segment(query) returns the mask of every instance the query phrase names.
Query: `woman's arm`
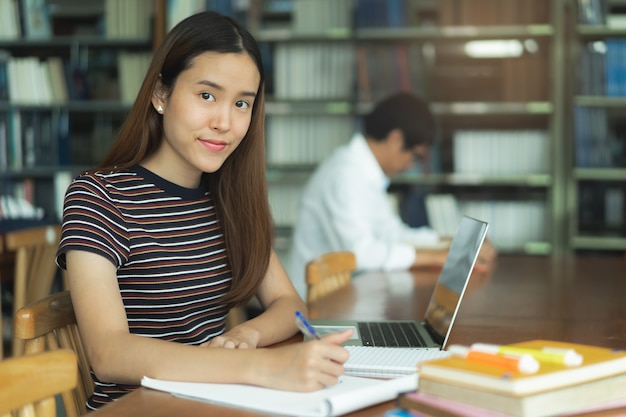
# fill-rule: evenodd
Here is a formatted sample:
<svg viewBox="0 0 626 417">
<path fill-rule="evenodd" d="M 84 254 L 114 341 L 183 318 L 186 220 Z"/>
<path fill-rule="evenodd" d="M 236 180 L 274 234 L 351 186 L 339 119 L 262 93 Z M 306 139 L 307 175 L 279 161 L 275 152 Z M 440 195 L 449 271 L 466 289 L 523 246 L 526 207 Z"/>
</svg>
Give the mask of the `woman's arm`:
<svg viewBox="0 0 626 417">
<path fill-rule="evenodd" d="M 225 334 L 214 338 L 208 346 L 216 346 L 246 348 L 267 346 L 284 340 L 294 335 L 298 330 L 295 324 L 295 311 L 299 310 L 307 314 L 306 305 L 297 293 L 276 254 L 272 251 L 268 268 L 263 281 L 257 292 L 257 296 L 264 310 L 262 314 L 235 327 Z"/>
<path fill-rule="evenodd" d="M 105 382 L 138 384 L 143 376 L 172 380 L 225 383 L 245 383 L 287 390 L 304 391 L 318 389 L 327 384 L 334 384 L 343 372 L 343 364 L 348 358 L 347 350 L 335 345 L 348 339 L 350 334 L 336 334 L 319 341 L 294 344 L 274 349 L 239 349 L 207 348 L 185 345 L 131 334 L 128 329 L 127 320 L 117 282 L 115 267 L 104 257 L 84 251 L 68 251 L 67 256 L 67 270 L 74 309 L 90 362 L 99 379 Z M 271 336 L 293 333 L 293 328 Z M 268 322 L 261 320 L 261 326 Z M 277 298 L 276 303 L 283 305 Z M 287 323 L 286 317 L 282 323 Z M 291 306 L 296 304 L 284 303 Z"/>
<path fill-rule="evenodd" d="M 252 320 L 255 325 L 264 329 L 258 346 L 265 346 L 282 341 L 294 334 L 298 331 L 295 321 L 295 312 L 298 310 L 308 317 L 308 310 L 306 304 L 298 294 L 292 282 L 289 278 L 277 255 L 272 251 L 269 268 L 266 276 L 257 293 L 258 300 L 265 309 L 265 313 Z"/>
</svg>

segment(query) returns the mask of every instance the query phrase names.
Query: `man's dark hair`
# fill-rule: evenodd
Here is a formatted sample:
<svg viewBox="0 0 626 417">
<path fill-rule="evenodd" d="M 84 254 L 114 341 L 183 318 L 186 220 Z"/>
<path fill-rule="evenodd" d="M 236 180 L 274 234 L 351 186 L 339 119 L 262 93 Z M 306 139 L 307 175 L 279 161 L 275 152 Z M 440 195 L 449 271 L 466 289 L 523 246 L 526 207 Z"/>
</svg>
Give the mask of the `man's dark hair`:
<svg viewBox="0 0 626 417">
<path fill-rule="evenodd" d="M 378 103 L 375 107 L 364 119 L 364 134 L 378 141 L 384 140 L 393 129 L 400 129 L 404 136 L 404 148 L 409 149 L 422 144 L 430 145 L 434 141 L 435 129 L 435 121 L 427 103 L 412 93 L 399 93 L 390 96 Z"/>
</svg>

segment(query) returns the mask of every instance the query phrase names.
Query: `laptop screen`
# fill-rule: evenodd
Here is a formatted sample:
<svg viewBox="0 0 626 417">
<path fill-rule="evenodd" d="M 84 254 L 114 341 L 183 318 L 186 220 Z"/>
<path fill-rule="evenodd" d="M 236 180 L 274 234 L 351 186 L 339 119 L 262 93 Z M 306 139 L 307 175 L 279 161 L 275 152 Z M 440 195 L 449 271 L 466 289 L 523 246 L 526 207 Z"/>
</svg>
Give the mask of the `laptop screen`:
<svg viewBox="0 0 626 417">
<path fill-rule="evenodd" d="M 488 226 L 486 222 L 463 216 L 451 243 L 447 257 L 427 308 L 424 321 L 436 342 L 444 349 L 462 298 L 487 231 Z"/>
</svg>

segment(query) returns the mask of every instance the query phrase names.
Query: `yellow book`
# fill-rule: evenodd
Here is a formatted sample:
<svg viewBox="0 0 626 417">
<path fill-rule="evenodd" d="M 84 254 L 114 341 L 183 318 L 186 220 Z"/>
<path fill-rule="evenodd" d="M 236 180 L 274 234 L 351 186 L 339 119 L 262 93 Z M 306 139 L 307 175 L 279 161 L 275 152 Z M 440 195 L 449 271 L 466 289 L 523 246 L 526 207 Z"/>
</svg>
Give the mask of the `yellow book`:
<svg viewBox="0 0 626 417">
<path fill-rule="evenodd" d="M 418 392 L 497 412 L 518 417 L 540 417 L 572 412 L 614 400 L 626 398 L 626 352 L 602 347 L 543 340 L 532 341 L 507 345 L 540 350 L 546 347 L 562 349 L 572 349 L 582 356 L 584 362 L 577 366 L 569 366 L 550 363 L 540 363 L 540 368 L 536 373 L 528 374 L 506 370 L 502 368 L 469 361 L 463 358 L 453 357 L 424 362 L 418 365 L 419 382 Z"/>
<path fill-rule="evenodd" d="M 569 413 L 585 415 L 584 411 L 596 406 L 604 406 L 610 410 L 613 401 L 626 399 L 626 373 L 601 379 L 522 396 L 514 396 L 476 389 L 425 379 L 419 379 L 419 393 L 465 405 L 465 413 L 458 416 L 470 416 L 469 407 L 477 407 L 486 411 L 476 414 L 483 417 L 488 416 L 488 412 L 502 413 L 507 416 L 522 417 L 544 417 L 557 415 L 561 416 L 565 413 Z M 616 414 L 605 414 L 613 416 L 625 416 L 626 408 L 620 408 Z M 434 417 L 439 415 L 431 413 Z"/>
<path fill-rule="evenodd" d="M 421 363 L 418 368 L 420 380 L 426 379 L 487 391 L 515 396 L 522 396 L 569 386 L 576 385 L 620 374 L 626 373 L 626 351 L 580 344 L 545 340 L 534 340 L 508 345 L 518 347 L 541 350 L 545 348 L 572 349 L 582 356 L 582 364 L 578 366 L 568 366 L 551 363 L 540 362 L 540 369 L 535 373 L 527 374 L 511 371 L 498 367 L 470 361 L 460 357 L 450 357 Z"/>
</svg>

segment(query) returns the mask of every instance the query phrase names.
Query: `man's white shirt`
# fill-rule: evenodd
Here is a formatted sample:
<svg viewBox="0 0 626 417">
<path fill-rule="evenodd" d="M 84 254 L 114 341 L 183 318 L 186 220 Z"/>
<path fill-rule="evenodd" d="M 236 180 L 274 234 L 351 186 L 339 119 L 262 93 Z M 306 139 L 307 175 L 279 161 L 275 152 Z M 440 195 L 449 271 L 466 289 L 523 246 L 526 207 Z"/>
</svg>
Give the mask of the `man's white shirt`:
<svg viewBox="0 0 626 417">
<path fill-rule="evenodd" d="M 326 252 L 346 250 L 355 252 L 358 270 L 381 270 L 408 269 L 414 261 L 416 250 L 414 246 L 436 244 L 440 238 L 430 227 L 412 228 L 403 223 L 390 204 L 387 193 L 389 182 L 362 135 L 357 133 L 349 143 L 339 148 L 317 168 L 305 188 L 300 202 L 297 222 L 294 229 L 291 249 L 287 267 L 291 279 L 300 295 L 304 297 L 306 293 L 304 278 L 305 265 L 310 260 Z"/>
</svg>

